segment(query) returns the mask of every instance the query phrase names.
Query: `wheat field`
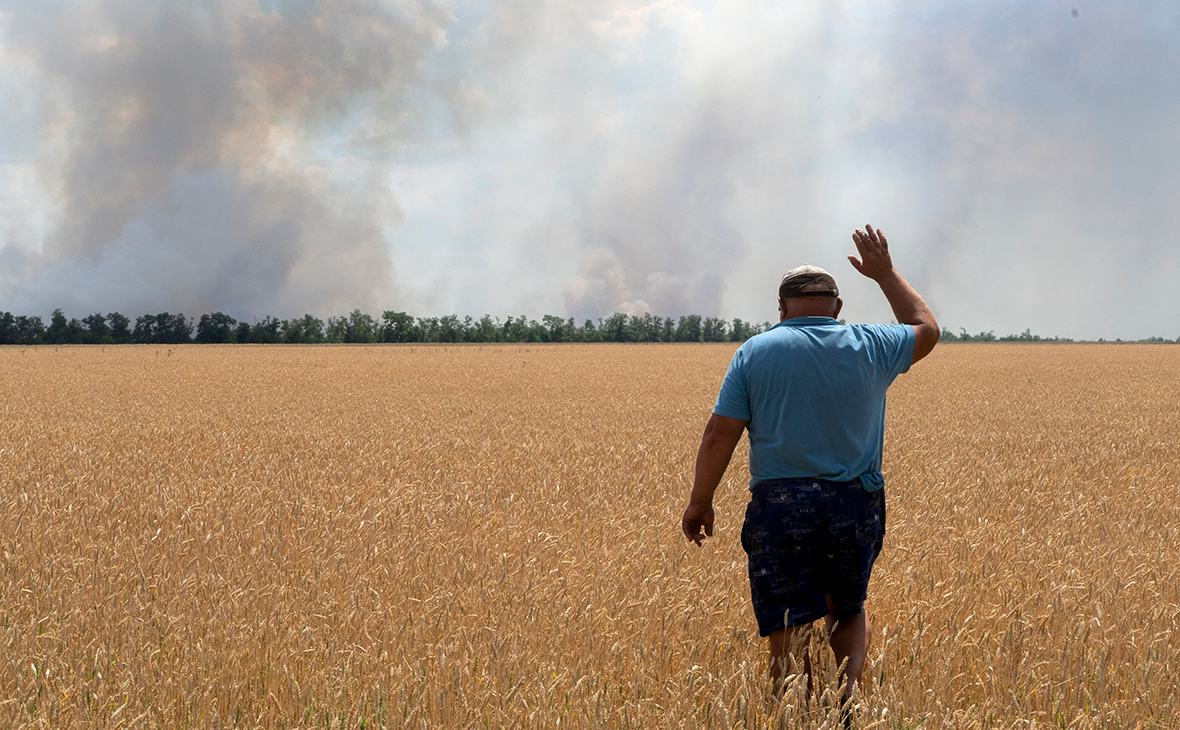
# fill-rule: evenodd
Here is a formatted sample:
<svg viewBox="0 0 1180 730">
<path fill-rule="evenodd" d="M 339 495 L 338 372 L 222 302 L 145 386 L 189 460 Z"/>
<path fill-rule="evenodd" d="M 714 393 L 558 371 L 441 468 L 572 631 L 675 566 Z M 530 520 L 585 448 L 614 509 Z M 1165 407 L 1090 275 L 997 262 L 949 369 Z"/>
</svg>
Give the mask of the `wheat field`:
<svg viewBox="0 0 1180 730">
<path fill-rule="evenodd" d="M 716 537 L 697 550 L 678 532 L 695 450 L 734 345 L 240 346 L 0 348 L 0 727 L 640 728 L 833 727 L 835 674 L 821 647 L 813 698 L 798 678 L 778 702 L 764 684 L 766 648 L 754 625 L 739 535 L 747 491 L 744 443 L 718 492 Z M 886 442 L 888 529 L 867 602 L 876 633 L 854 715 L 860 728 L 1180 728 L 1180 346 L 943 345 L 890 389 Z"/>
</svg>

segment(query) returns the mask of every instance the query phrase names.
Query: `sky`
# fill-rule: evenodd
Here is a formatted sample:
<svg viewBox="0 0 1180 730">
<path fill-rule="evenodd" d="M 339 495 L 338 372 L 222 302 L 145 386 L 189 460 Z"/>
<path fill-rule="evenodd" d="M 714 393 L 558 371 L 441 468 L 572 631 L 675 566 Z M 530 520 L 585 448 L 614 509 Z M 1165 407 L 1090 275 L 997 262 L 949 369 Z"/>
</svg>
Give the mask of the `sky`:
<svg viewBox="0 0 1180 730">
<path fill-rule="evenodd" d="M 853 231 L 869 222 L 887 234 L 895 266 L 924 297 L 944 328 L 1088 339 L 1180 337 L 1180 237 L 1172 215 L 1180 201 L 1180 7 L 1175 1 L 785 2 L 778 0 L 449 0 L 0 0 L 0 311 L 46 316 L 56 307 L 77 318 L 91 313 L 224 312 L 243 320 L 395 310 L 413 314 L 601 318 L 615 312 L 774 320 L 778 279 L 803 262 L 831 270 L 841 289 L 849 322 L 892 320 L 879 289 L 849 266 Z"/>
</svg>

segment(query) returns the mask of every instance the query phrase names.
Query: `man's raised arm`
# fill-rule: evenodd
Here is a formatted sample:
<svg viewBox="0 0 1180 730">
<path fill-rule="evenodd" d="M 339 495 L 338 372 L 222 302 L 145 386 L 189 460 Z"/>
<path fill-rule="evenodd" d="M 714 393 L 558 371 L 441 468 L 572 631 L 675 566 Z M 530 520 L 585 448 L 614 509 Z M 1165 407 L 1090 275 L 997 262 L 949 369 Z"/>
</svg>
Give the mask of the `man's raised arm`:
<svg viewBox="0 0 1180 730">
<path fill-rule="evenodd" d="M 927 355 L 934 347 L 939 339 L 940 329 L 931 311 L 922 298 L 905 280 L 893 266 L 886 239 L 882 231 L 866 224 L 864 231 L 858 229 L 852 236 L 861 257 L 848 256 L 849 261 L 859 273 L 877 282 L 890 305 L 898 322 L 913 326 L 915 333 L 915 342 L 913 359 L 915 363 Z"/>
</svg>

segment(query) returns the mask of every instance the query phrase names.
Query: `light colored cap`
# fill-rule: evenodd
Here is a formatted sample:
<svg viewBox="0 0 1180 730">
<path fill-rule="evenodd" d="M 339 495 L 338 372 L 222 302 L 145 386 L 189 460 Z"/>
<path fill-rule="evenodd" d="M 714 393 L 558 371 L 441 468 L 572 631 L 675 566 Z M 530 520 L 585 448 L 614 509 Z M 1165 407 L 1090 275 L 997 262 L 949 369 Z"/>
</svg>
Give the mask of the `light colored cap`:
<svg viewBox="0 0 1180 730">
<path fill-rule="evenodd" d="M 829 296 L 834 297 L 839 296 L 839 290 L 833 277 L 824 269 L 810 265 L 803 265 L 790 270 L 782 277 L 779 290 L 779 297 Z"/>
</svg>

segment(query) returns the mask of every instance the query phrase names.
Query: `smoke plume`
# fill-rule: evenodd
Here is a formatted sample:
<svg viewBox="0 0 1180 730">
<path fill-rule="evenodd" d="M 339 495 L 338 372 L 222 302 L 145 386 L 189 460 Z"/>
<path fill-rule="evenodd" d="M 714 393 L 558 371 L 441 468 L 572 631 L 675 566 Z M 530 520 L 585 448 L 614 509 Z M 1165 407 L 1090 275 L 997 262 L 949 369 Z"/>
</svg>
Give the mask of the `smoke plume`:
<svg viewBox="0 0 1180 730">
<path fill-rule="evenodd" d="M 194 314 L 220 309 L 244 318 L 267 314 L 334 313 L 395 302 L 398 296 L 387 236 L 401 215 L 388 183 L 388 163 L 421 132 L 423 99 L 431 91 L 426 65 L 432 50 L 444 41 L 450 14 L 426 3 L 361 0 L 261 4 L 250 0 L 177 1 L 95 0 L 22 9 L 5 15 L 5 54 L 22 62 L 27 85 L 37 87 L 36 177 L 54 214 L 39 241 L 29 243 L 32 227 L 6 230 L 7 274 L 0 297 L 13 310 L 35 312 L 58 306 L 79 316 L 90 311 L 184 311 Z"/>
</svg>

